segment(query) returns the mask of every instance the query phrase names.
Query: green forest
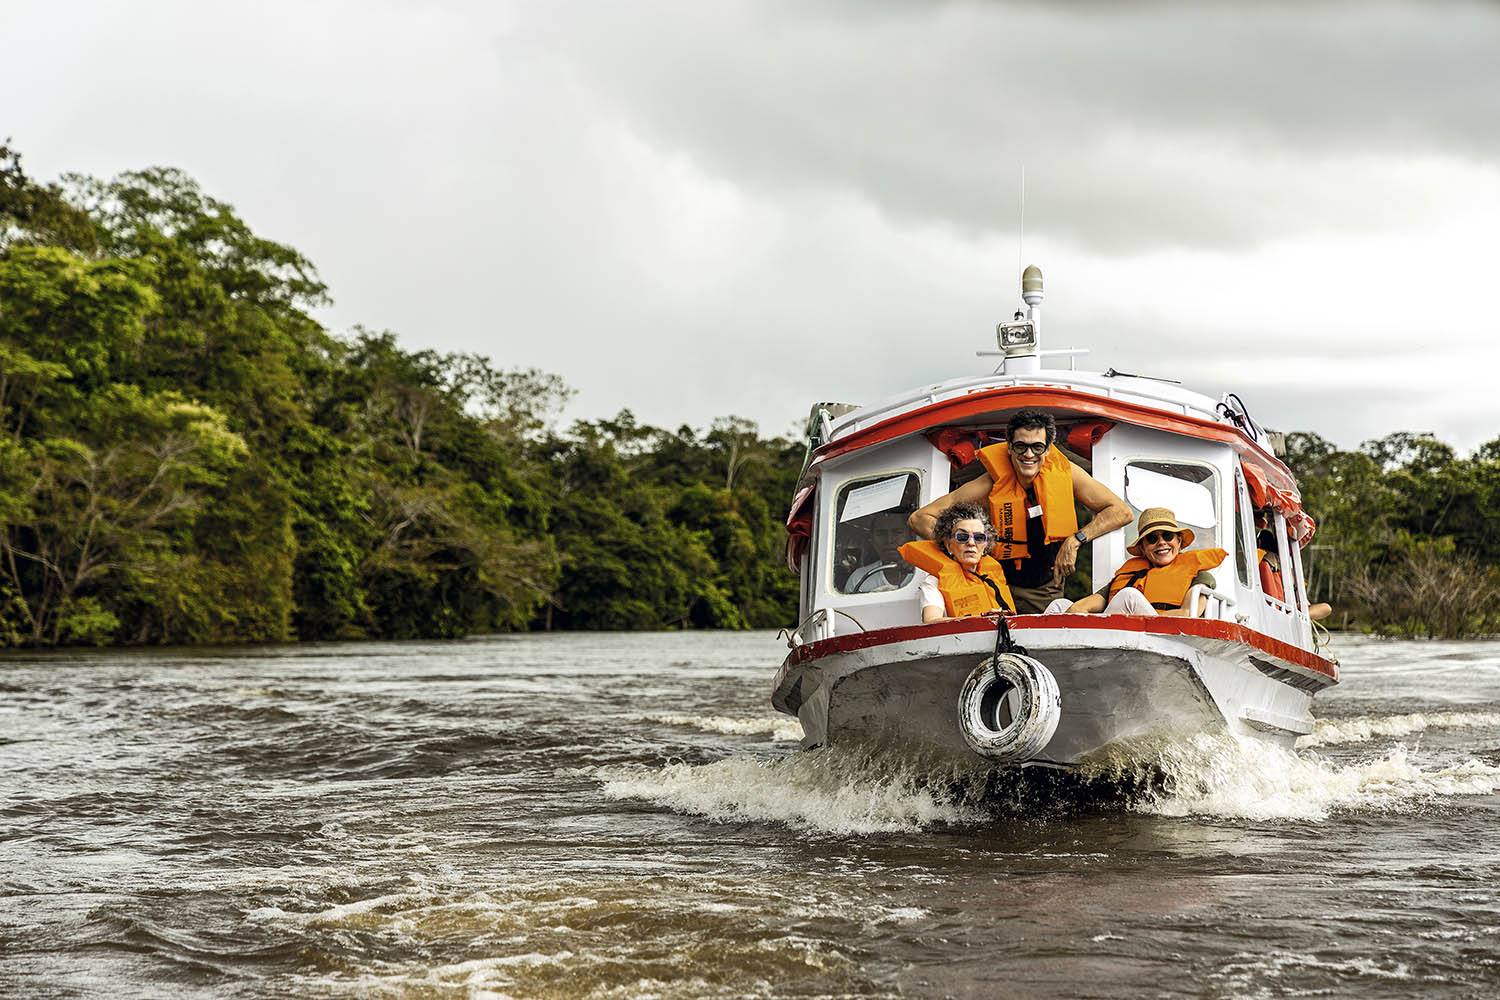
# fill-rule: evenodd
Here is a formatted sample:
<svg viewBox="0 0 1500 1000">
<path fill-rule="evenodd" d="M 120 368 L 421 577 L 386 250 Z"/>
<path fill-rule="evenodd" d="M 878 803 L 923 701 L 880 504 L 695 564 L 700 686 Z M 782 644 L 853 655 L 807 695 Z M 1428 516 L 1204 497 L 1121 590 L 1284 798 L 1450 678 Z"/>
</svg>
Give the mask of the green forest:
<svg viewBox="0 0 1500 1000">
<path fill-rule="evenodd" d="M 727 416 L 703 432 L 642 426 L 627 412 L 556 433 L 550 422 L 570 393 L 555 374 L 499 367 L 482 356 L 404 350 L 393 333 L 364 330 L 334 337 L 308 315 L 327 295 L 311 263 L 293 248 L 267 240 L 179 171 L 152 168 L 104 181 L 74 175 L 44 186 L 27 177 L 14 150 L 0 147 L 0 646 L 257 642 L 295 639 L 449 637 L 494 630 L 780 627 L 793 621 L 798 581 L 785 567 L 783 517 L 803 456 L 803 444 L 761 437 L 753 423 Z"/>
<path fill-rule="evenodd" d="M 1500 633 L 1500 529 L 1494 518 L 1500 510 L 1500 436 L 1463 457 L 1430 434 L 1402 432 L 1363 443 L 1358 451 L 1342 451 L 1312 432 L 1288 433 L 1286 461 L 1298 478 L 1304 506 L 1317 520 L 1317 532 L 1302 554 L 1312 600 L 1333 604 L 1332 625 L 1409 637 L 1455 638 Z"/>
<path fill-rule="evenodd" d="M 265 238 L 180 171 L 152 167 L 105 180 L 73 175 L 45 184 L 28 177 L 15 150 L 0 145 L 0 646 L 221 643 L 327 639 L 449 637 L 504 630 L 776 627 L 794 624 L 798 580 L 785 568 L 783 518 L 804 458 L 803 442 L 762 436 L 753 422 L 726 415 L 705 429 L 642 426 L 629 411 L 559 430 L 554 421 L 571 392 L 559 376 L 474 355 L 403 350 L 395 333 L 361 329 L 338 337 L 311 318 L 328 293 L 311 262 L 294 249 Z M 1397 434 L 1344 453 L 1311 433 L 1289 434 L 1289 458 L 1320 529 L 1306 557 L 1315 598 L 1335 604 L 1335 624 L 1405 635 L 1462 635 L 1500 630 L 1500 535 L 1484 512 L 1500 509 L 1500 438 L 1465 458 L 1427 434 Z"/>
</svg>

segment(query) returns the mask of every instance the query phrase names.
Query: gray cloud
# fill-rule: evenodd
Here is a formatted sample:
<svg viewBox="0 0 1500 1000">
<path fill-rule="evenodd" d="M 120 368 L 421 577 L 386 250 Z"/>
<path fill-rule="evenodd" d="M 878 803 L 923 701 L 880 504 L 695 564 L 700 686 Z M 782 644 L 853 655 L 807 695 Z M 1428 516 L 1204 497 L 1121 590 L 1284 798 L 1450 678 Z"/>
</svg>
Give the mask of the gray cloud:
<svg viewBox="0 0 1500 1000">
<path fill-rule="evenodd" d="M 796 4 L 717 3 L 699 5 L 601 5 L 552 7 L 522 30 L 538 44 L 568 50 L 592 84 L 653 143 L 683 152 L 717 175 L 766 190 L 807 187 L 853 191 L 901 220 L 941 219 L 964 230 L 1009 229 L 1015 223 L 1019 169 L 1028 168 L 1028 212 L 1071 240 L 1114 250 L 1150 245 L 1239 246 L 1286 234 L 1289 226 L 1378 227 L 1421 218 L 1443 204 L 1444 192 L 1422 189 L 1392 169 L 1391 156 L 1416 147 L 1436 156 L 1483 163 L 1496 152 L 1500 97 L 1500 9 L 1478 4 L 1116 5 L 879 5 L 875 14 Z M 1296 181 L 1305 164 L 1322 160 L 1324 177 L 1313 187 Z"/>
<path fill-rule="evenodd" d="M 1089 366 L 1153 367 L 1213 394 L 1235 387 L 1273 425 L 1316 429 L 1344 445 L 1400 429 L 1431 429 L 1463 448 L 1496 436 L 1500 423 L 1488 381 L 1500 336 L 1483 295 L 1500 225 L 1498 9 L 1476 4 L 805 3 L 801 2 L 265 3 L 253 14 L 188 1 L 68 6 L 22 0 L 12 38 L 69 37 L 69 46 L 16 45 L 0 83 L 6 126 L 38 176 L 74 169 L 103 174 L 160 163 L 183 167 L 266 235 L 300 248 L 318 264 L 336 299 L 327 323 L 392 329 L 412 348 L 479 351 L 500 363 L 554 370 L 579 391 L 569 416 L 601 417 L 628 405 L 645 421 L 669 427 L 738 412 L 779 433 L 821 399 L 864 401 L 987 366 L 972 355 L 1014 305 L 1019 168 L 1027 171 L 1027 258 L 1048 270 L 1051 343 L 1094 348 Z M 1456 351 L 1440 374 L 1413 361 L 1412 328 Z"/>
</svg>

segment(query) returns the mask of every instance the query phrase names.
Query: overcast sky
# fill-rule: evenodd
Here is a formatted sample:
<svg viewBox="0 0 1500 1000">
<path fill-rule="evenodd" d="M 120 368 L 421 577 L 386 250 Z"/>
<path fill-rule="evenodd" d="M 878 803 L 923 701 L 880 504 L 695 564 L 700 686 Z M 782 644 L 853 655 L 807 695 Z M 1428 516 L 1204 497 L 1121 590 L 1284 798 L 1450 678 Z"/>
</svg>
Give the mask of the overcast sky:
<svg viewBox="0 0 1500 1000">
<path fill-rule="evenodd" d="M 337 332 L 357 324 L 395 331 L 406 348 L 482 352 L 503 367 L 542 367 L 577 390 L 566 417 L 604 418 L 627 406 L 645 423 L 704 427 L 717 415 L 749 416 L 767 433 L 789 433 L 816 400 L 863 402 L 932 380 L 991 370 L 995 325 L 1017 307 L 1018 262 L 1038 264 L 1046 274 L 1045 347 L 1089 347 L 1083 366 L 1163 375 L 1215 396 L 1234 389 L 1266 426 L 1317 431 L 1345 448 L 1397 430 L 1430 431 L 1464 451 L 1500 435 L 1500 5 L 1473 3 L 948 3 L 893 0 L 608 2 L 157 2 L 0 0 L 0 126 L 40 180 L 74 170 L 101 176 L 152 165 L 181 167 L 267 237 L 295 246 L 315 262 L 335 301 L 320 317 Z"/>
</svg>

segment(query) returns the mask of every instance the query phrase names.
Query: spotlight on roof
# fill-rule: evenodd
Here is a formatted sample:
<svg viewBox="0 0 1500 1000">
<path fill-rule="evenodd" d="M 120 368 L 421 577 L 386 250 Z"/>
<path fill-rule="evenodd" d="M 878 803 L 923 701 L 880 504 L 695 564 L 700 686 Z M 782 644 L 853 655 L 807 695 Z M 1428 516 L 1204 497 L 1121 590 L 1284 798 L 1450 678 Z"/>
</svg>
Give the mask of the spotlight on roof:
<svg viewBox="0 0 1500 1000">
<path fill-rule="evenodd" d="M 997 324 L 997 337 L 998 345 L 1007 356 L 1016 356 L 1034 354 L 1037 346 L 1036 326 L 1027 319 Z"/>
</svg>

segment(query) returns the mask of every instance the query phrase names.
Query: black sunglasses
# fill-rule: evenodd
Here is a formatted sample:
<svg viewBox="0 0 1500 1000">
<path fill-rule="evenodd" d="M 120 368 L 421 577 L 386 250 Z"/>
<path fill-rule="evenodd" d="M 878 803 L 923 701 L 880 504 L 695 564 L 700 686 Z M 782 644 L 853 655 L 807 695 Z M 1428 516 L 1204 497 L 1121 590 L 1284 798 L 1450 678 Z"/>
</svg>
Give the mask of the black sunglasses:
<svg viewBox="0 0 1500 1000">
<path fill-rule="evenodd" d="M 1142 537 L 1141 541 L 1146 544 L 1155 544 L 1159 541 L 1171 541 L 1179 537 L 1180 532 L 1163 530 L 1161 531 L 1156 531 Z"/>
<path fill-rule="evenodd" d="M 1013 451 L 1023 454 L 1028 453 L 1039 456 L 1045 453 L 1050 445 L 1044 442 L 1019 442 L 1011 441 L 1010 446 Z"/>
<path fill-rule="evenodd" d="M 976 544 L 983 545 L 988 542 L 991 536 L 985 532 L 981 531 L 977 532 L 970 532 L 962 530 L 955 530 L 952 535 L 952 538 L 959 543 L 966 543 L 972 540 Z"/>
</svg>

